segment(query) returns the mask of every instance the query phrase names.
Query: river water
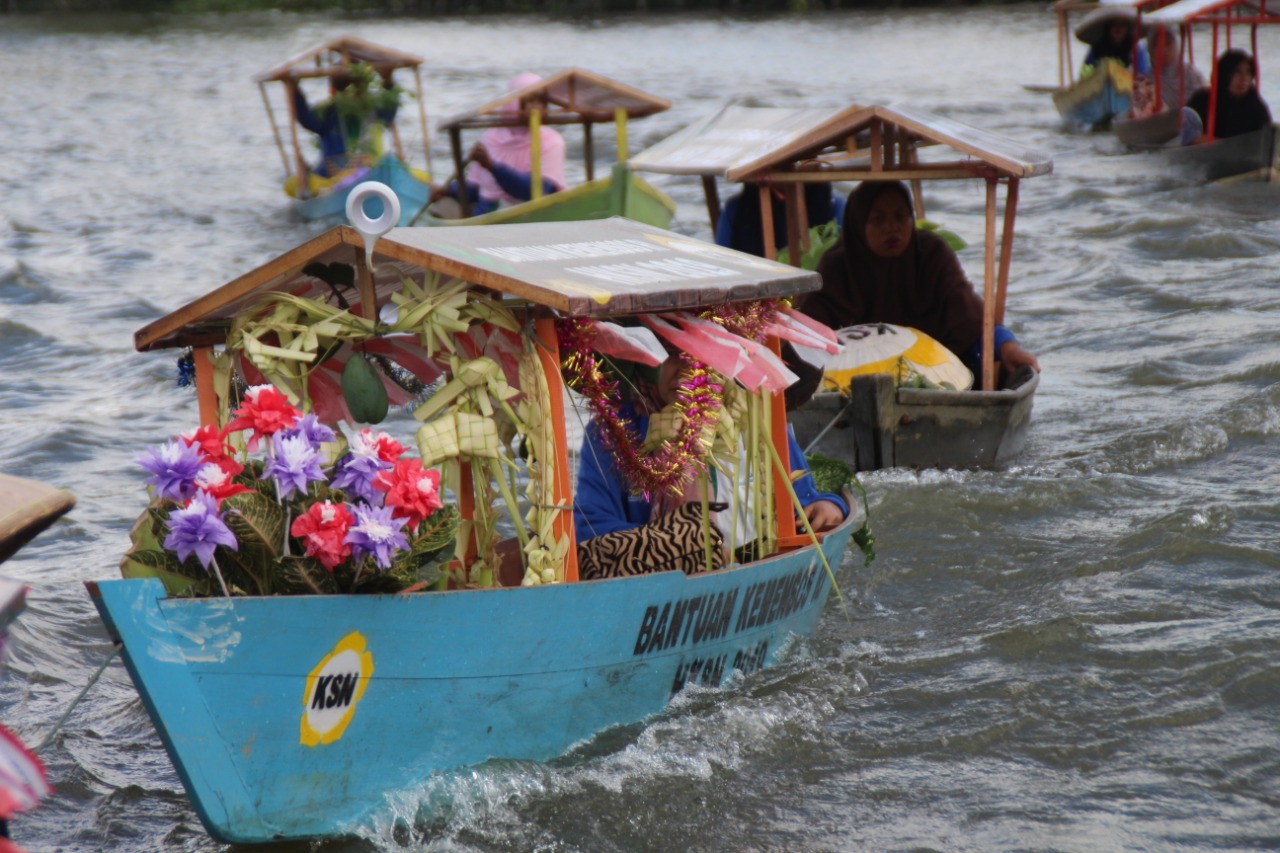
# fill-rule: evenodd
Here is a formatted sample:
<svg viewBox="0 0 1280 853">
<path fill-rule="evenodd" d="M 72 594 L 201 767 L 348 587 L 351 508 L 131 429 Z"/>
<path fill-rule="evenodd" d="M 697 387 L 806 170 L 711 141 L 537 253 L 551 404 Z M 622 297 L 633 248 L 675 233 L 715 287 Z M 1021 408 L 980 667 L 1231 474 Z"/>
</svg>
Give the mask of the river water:
<svg viewBox="0 0 1280 853">
<path fill-rule="evenodd" d="M 430 124 L 489 99 L 518 71 L 586 67 L 671 100 L 673 109 L 632 126 L 637 151 L 738 95 L 768 105 L 909 104 L 1007 135 L 1053 155 L 1054 173 L 1023 183 L 1009 310 L 1011 325 L 1044 366 L 1027 450 L 1006 470 L 987 472 L 885 471 L 864 476 L 879 555 L 868 568 L 852 554 L 839 572 L 848 615 L 833 600 L 817 636 L 779 669 L 680 697 L 665 716 L 602 738 L 552 764 L 500 763 L 432 779 L 399 797 L 361 842 L 328 843 L 318 849 L 468 851 L 1058 851 L 1259 850 L 1280 848 L 1280 562 L 1277 552 L 1280 419 L 1280 189 L 1264 185 L 1194 186 L 1106 136 L 1063 133 L 1049 98 L 1022 85 L 1057 81 L 1052 16 L 1040 5 L 739 18 L 688 14 L 551 22 L 539 19 L 351 20 L 287 16 L 167 20 L 0 17 L 0 470 L 71 489 L 78 507 L 2 569 L 33 588 L 13 637 L 0 700 L 0 718 L 33 746 L 45 740 L 111 650 L 82 582 L 114 576 L 144 496 L 136 453 L 196 424 L 193 395 L 173 385 L 173 353 L 134 353 L 134 330 L 325 229 L 293 219 L 277 187 L 281 166 L 252 74 L 344 31 L 424 55 Z M 58 793 L 11 828 L 29 851 L 207 851 L 223 849 L 204 834 L 120 660 L 113 661 L 41 752 Z M 949 185 L 930 195 L 929 216 L 981 247 L 983 190 L 977 183 Z M 696 181 L 657 179 L 680 204 L 678 230 L 710 237 Z M 980 248 L 961 254 L 972 278 L 981 278 Z M 444 137 L 432 139 L 436 171 L 447 168 Z M 394 815 L 432 814 L 411 831 Z"/>
</svg>

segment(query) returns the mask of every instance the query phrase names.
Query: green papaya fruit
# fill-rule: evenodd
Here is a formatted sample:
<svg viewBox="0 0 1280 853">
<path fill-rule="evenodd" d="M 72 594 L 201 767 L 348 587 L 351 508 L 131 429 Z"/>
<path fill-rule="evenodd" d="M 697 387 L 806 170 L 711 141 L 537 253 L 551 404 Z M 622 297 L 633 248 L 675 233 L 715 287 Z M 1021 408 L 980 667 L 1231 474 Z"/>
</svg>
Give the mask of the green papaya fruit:
<svg viewBox="0 0 1280 853">
<path fill-rule="evenodd" d="M 341 379 L 341 386 L 348 409 L 357 423 L 379 424 L 387 415 L 389 403 L 387 393 L 375 369 L 361 353 L 356 352 L 351 355 L 344 368 Z"/>
</svg>

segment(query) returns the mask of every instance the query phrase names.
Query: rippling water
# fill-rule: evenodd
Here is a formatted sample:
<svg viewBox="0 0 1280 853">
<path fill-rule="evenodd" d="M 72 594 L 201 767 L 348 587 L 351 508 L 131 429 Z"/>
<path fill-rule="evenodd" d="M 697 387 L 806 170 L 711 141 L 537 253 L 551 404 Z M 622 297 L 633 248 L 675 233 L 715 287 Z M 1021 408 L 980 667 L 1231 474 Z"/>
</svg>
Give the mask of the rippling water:
<svg viewBox="0 0 1280 853">
<path fill-rule="evenodd" d="M 195 424 L 195 400 L 172 383 L 173 353 L 135 354 L 134 330 L 324 229 L 292 219 L 276 187 L 281 166 L 251 75 L 314 43 L 345 32 L 422 54 L 433 122 L 486 100 L 518 71 L 584 66 L 672 100 L 673 109 L 632 126 L 632 145 L 639 150 L 738 95 L 769 105 L 842 106 L 854 101 L 911 104 L 1010 136 L 1054 155 L 1055 173 L 1023 184 L 1009 318 L 1044 366 L 1028 448 L 1011 468 L 996 472 L 882 472 L 865 476 L 879 556 L 869 568 L 850 556 L 840 572 L 847 613 L 833 600 L 816 641 L 795 646 L 786 666 L 716 689 L 683 694 L 663 717 L 607 735 L 552 764 L 502 763 L 432 779 L 397 796 L 364 841 L 320 848 L 466 851 L 1259 850 L 1280 848 L 1280 561 L 1275 546 L 1280 486 L 1280 297 L 1276 275 L 1280 189 L 1266 185 L 1193 186 L 1105 137 L 1063 134 L 1049 99 L 1021 87 L 1056 79 L 1052 17 L 1040 6 L 740 18 L 692 15 L 554 22 L 531 18 L 330 22 L 320 17 L 101 20 L 0 17 L 0 469 L 73 490 L 78 507 L 2 569 L 32 586 L 29 606 L 12 637 L 0 717 L 30 744 L 41 744 L 111 650 L 81 582 L 113 576 L 144 498 L 135 453 Z M 11 828 L 29 850 L 220 850 L 202 831 L 125 671 L 116 659 L 42 751 L 58 793 Z M 981 246 L 983 190 L 957 183 L 930 194 L 930 216 Z M 678 230 L 709 237 L 698 183 L 675 178 L 656 181 L 680 202 Z M 980 249 L 961 256 L 973 278 L 981 275 Z M 437 171 L 447 161 L 444 137 L 432 141 Z M 1264 33 L 1262 56 L 1280 56 L 1275 37 Z"/>
</svg>

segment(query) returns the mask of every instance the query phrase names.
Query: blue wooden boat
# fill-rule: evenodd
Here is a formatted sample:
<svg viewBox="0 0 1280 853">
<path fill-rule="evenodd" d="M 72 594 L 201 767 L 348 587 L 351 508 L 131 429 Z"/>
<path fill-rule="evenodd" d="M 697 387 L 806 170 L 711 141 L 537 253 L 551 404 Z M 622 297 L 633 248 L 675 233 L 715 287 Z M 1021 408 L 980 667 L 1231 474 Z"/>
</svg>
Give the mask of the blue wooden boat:
<svg viewBox="0 0 1280 853">
<path fill-rule="evenodd" d="M 430 153 L 426 138 L 427 126 L 420 67 L 424 60 L 418 56 L 346 35 L 319 44 L 256 76 L 285 172 L 284 187 L 296 215 L 305 220 L 344 219 L 349 190 L 363 182 L 376 181 L 391 187 L 400 201 L 400 225 L 408 225 L 425 206 L 430 194 Z M 329 179 L 316 179 L 303 151 L 303 139 L 311 134 L 299 128 L 289 88 L 311 80 L 330 81 L 338 77 L 349 77 L 355 65 L 366 66 L 397 85 L 395 72 L 410 72 L 414 75 L 418 123 L 423 139 L 424 170 L 410 165 L 396 122 L 377 132 L 377 143 L 368 151 L 353 152 L 347 168 Z M 287 147 L 275 109 L 281 109 L 290 119 L 283 125 L 290 139 Z M 284 92 L 284 104 L 273 107 L 272 93 Z"/>
<path fill-rule="evenodd" d="M 797 534 L 785 476 L 763 488 L 777 503 L 776 534 L 762 559 L 691 575 L 674 572 L 578 581 L 563 412 L 551 406 L 549 442 L 527 445 L 556 472 L 545 484 L 526 520 L 541 541 L 513 551 L 492 550 L 474 529 L 462 529 L 448 588 L 377 594 L 188 597 L 165 586 L 172 578 L 130 570 L 126 579 L 93 581 L 87 587 L 208 833 L 224 843 L 249 843 L 355 835 L 393 795 L 433 775 L 495 759 L 548 760 L 605 730 L 659 714 L 686 685 L 719 685 L 735 671 L 747 673 L 776 664 L 789 637 L 812 635 L 833 587 L 833 575 L 852 532 L 852 519 L 821 536 Z M 548 330 L 555 317 L 630 316 L 792 294 L 817 287 L 817 275 L 620 218 L 590 222 L 394 229 L 371 245 L 352 227 L 337 227 L 144 328 L 134 338 L 140 350 L 193 345 L 202 422 L 215 423 L 221 408 L 214 363 L 246 328 L 272 294 L 324 301 L 335 288 L 312 273 L 334 263 L 354 263 L 356 287 L 344 315 L 397 299 L 398 318 L 372 311 L 393 328 L 416 311 L 402 295 L 430 289 L 436 272 L 468 283 L 487 300 L 483 316 L 514 310 L 549 385 L 546 400 L 559 400 L 561 352 Z M 485 479 L 479 463 L 459 457 L 448 482 Z M 481 506 L 462 485 L 456 495 L 464 518 L 479 519 Z M 780 393 L 762 400 L 770 425 L 785 417 Z M 419 449 L 432 450 L 419 431 Z"/>
<path fill-rule="evenodd" d="M 374 181 L 390 187 L 399 200 L 400 214 L 397 224 L 403 226 L 408 225 L 427 203 L 430 193 L 430 184 L 423 180 L 423 174 L 409 170 L 400 159 L 393 155 L 386 155 L 370 168 L 356 170 L 345 180 L 325 194 L 309 198 L 294 200 L 294 209 L 301 218 L 307 220 L 318 220 L 334 218 L 345 218 L 348 198 L 354 188 L 367 181 Z M 380 202 L 370 200 L 368 214 L 375 217 L 381 215 Z"/>
</svg>

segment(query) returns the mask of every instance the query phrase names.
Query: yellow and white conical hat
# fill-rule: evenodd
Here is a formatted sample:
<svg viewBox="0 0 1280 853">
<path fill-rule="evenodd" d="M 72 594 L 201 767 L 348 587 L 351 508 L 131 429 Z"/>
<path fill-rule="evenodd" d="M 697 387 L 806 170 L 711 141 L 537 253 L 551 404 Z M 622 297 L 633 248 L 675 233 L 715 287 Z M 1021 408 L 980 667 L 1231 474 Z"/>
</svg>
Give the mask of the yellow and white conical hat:
<svg viewBox="0 0 1280 853">
<path fill-rule="evenodd" d="M 881 373 L 894 375 L 899 385 L 911 384 L 922 379 L 921 385 L 958 390 L 969 390 L 973 384 L 973 375 L 955 354 L 933 338 L 913 328 L 881 323 L 845 327 L 836 332 L 844 351 L 830 357 L 825 366 L 824 389 L 829 390 L 847 391 L 854 376 Z"/>
</svg>

